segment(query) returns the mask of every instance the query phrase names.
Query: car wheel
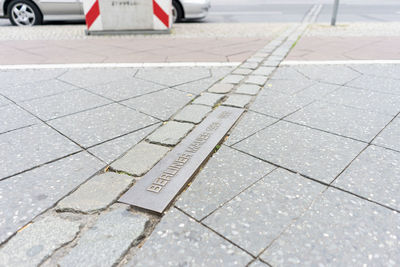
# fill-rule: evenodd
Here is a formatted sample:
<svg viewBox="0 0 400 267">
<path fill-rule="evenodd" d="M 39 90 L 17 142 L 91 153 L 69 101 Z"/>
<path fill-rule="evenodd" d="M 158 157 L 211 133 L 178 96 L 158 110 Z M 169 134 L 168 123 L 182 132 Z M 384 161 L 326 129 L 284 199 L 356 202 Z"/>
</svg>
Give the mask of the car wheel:
<svg viewBox="0 0 400 267">
<path fill-rule="evenodd" d="M 183 19 L 183 12 L 182 8 L 178 2 L 177 1 L 173 1 L 172 4 L 173 7 L 172 8 L 173 22 L 177 22 Z"/>
<path fill-rule="evenodd" d="M 30 26 L 42 24 L 43 17 L 36 5 L 29 1 L 25 0 L 13 0 L 8 6 L 8 13 L 10 21 L 13 25 L 22 26 Z"/>
</svg>

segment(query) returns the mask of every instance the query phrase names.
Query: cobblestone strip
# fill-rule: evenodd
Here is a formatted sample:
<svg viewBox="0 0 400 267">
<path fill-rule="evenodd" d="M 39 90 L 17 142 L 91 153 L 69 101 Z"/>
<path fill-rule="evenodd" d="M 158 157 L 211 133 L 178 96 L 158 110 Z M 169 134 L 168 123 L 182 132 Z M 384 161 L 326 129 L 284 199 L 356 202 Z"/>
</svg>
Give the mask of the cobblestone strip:
<svg viewBox="0 0 400 267">
<path fill-rule="evenodd" d="M 194 100 L 191 106 L 198 105 L 202 105 L 214 107 L 221 105 L 231 106 L 245 109 L 254 100 L 256 96 L 263 88 L 269 78 L 285 57 L 298 39 L 304 32 L 312 20 L 313 22 L 321 7 L 315 6 L 302 24 L 293 26 L 250 58 L 243 63 L 229 75 L 213 86 Z M 197 237 L 204 238 L 208 240 L 216 240 L 220 238 L 213 233 L 210 233 L 207 228 L 201 227 L 198 229 L 194 226 L 186 229 L 186 223 L 182 223 L 173 230 L 168 225 L 169 221 L 167 218 L 164 224 L 157 225 L 156 232 L 149 239 L 143 248 L 138 252 L 137 256 L 133 257 L 137 250 L 129 252 L 126 259 L 134 258 L 128 264 L 128 266 L 159 266 L 167 261 L 168 264 L 177 265 L 190 262 L 195 265 L 210 260 L 198 258 L 199 251 L 195 252 L 190 249 L 181 250 L 180 256 L 170 255 L 167 251 L 162 252 L 163 248 L 162 243 L 168 247 L 178 239 L 177 243 L 182 244 L 186 247 L 196 247 L 201 245 L 196 241 Z M 254 255 L 239 247 L 244 252 L 251 258 L 246 263 L 262 264 Z M 238 248 L 236 244 L 230 243 L 235 246 L 230 252 L 234 258 L 240 258 L 239 254 L 233 250 Z M 172 241 L 167 238 L 168 233 L 173 233 Z M 225 259 L 229 266 L 229 260 L 224 258 L 224 263 L 219 262 L 220 265 L 224 265 Z M 184 236 L 194 234 L 192 238 L 187 238 Z M 170 213 L 177 212 L 174 208 Z M 224 257 L 224 252 L 219 256 Z M 201 222 L 198 226 L 204 225 Z M 196 203 L 191 203 L 191 205 L 196 205 Z M 228 242 L 225 246 L 229 246 Z M 198 248 L 201 250 L 206 248 Z"/>
<path fill-rule="evenodd" d="M 117 160 L 110 164 L 109 168 L 95 176 L 57 204 L 55 208 L 47 211 L 25 227 L 0 248 L 0 261 L 13 266 L 30 266 L 34 265 L 51 266 L 123 266 L 133 257 L 159 221 L 160 217 L 119 204 L 114 204 L 117 199 L 160 160 L 194 128 L 219 104 L 241 108 L 246 108 L 266 83 L 271 74 L 283 59 L 318 11 L 314 9 L 303 23 L 294 25 L 242 64 L 229 75 L 224 78 L 179 111 L 146 138 Z M 233 245 L 234 250 L 245 258 L 244 263 L 253 258 Z M 227 248 L 232 246 L 227 240 Z"/>
</svg>

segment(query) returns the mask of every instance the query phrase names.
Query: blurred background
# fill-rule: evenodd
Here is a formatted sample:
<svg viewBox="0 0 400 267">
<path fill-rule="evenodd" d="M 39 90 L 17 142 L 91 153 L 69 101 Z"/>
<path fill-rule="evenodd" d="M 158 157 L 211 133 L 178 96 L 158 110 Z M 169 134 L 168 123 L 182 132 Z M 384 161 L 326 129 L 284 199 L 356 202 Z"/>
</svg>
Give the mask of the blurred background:
<svg viewBox="0 0 400 267">
<path fill-rule="evenodd" d="M 200 21 L 204 23 L 229 23 L 252 22 L 300 22 L 314 4 L 322 4 L 322 9 L 316 23 L 328 23 L 331 18 L 333 4 L 334 0 L 248 0 L 211 0 L 211 8 L 207 17 Z M 391 22 L 400 20 L 400 0 L 341 0 L 340 5 L 338 19 L 338 23 L 353 22 Z M 57 24 L 79 24 L 84 23 L 81 21 L 53 21 L 44 23 L 48 25 Z M 11 25 L 7 19 L 0 19 L 0 25 L 3 26 Z M 185 21 L 182 23 L 189 23 L 194 21 Z"/>
</svg>

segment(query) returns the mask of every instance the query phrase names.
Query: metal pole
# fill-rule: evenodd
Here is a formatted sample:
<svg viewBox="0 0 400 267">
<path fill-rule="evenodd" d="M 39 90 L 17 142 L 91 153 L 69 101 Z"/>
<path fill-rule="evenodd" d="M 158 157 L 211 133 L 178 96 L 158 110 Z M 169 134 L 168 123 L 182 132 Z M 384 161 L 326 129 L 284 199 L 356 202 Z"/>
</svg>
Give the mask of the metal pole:
<svg viewBox="0 0 400 267">
<path fill-rule="evenodd" d="M 335 0 L 334 2 L 333 11 L 331 22 L 331 26 L 335 26 L 336 25 L 336 21 L 339 5 L 339 0 Z"/>
</svg>

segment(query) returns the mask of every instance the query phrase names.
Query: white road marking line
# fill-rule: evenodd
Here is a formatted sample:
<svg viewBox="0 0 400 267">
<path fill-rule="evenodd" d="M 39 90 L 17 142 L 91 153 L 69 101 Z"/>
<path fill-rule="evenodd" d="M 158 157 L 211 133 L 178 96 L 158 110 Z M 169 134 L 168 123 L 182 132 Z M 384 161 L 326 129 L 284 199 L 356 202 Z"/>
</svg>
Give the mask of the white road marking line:
<svg viewBox="0 0 400 267">
<path fill-rule="evenodd" d="M 280 15 L 284 13 L 280 11 L 242 11 L 230 11 L 212 12 L 212 11 L 208 14 L 213 15 Z"/>
<path fill-rule="evenodd" d="M 129 68 L 164 67 L 235 67 L 241 64 L 241 62 L 172 62 L 168 63 L 98 63 L 76 64 L 35 64 L 13 65 L 0 65 L 0 70 L 12 70 L 35 69 L 62 69 L 66 68 L 71 69 L 96 68 Z"/>
<path fill-rule="evenodd" d="M 337 60 L 317 61 L 292 61 L 289 60 L 281 62 L 280 66 L 287 65 L 346 65 L 355 64 L 359 65 L 366 64 L 400 64 L 400 60 Z"/>
</svg>

